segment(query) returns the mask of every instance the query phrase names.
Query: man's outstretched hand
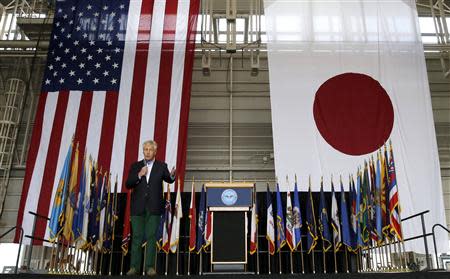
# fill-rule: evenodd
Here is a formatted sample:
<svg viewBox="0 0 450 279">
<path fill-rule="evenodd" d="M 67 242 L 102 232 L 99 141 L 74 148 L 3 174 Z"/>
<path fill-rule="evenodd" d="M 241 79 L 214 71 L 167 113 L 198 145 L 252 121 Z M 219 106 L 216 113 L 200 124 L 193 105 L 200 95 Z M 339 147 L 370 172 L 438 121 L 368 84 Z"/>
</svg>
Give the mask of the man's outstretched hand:
<svg viewBox="0 0 450 279">
<path fill-rule="evenodd" d="M 173 167 L 170 173 L 171 177 L 175 177 L 176 173 L 176 171 L 175 167 Z"/>
</svg>

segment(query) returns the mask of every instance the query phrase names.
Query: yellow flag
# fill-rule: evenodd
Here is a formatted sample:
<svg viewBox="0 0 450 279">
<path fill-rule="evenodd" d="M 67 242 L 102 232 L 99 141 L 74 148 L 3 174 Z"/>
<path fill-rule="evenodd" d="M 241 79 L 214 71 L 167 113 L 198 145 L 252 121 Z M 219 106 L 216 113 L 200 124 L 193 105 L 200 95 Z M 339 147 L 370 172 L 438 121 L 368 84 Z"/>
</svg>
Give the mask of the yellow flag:
<svg viewBox="0 0 450 279">
<path fill-rule="evenodd" d="M 73 229 L 72 231 L 73 216 L 76 209 L 76 205 L 77 201 L 76 196 L 76 190 L 78 174 L 78 158 L 79 154 L 78 143 L 77 146 L 74 157 L 72 162 L 72 166 L 69 183 L 69 189 L 66 206 L 65 213 L 65 221 L 63 229 L 63 235 L 65 239 L 69 241 L 73 240 Z"/>
</svg>

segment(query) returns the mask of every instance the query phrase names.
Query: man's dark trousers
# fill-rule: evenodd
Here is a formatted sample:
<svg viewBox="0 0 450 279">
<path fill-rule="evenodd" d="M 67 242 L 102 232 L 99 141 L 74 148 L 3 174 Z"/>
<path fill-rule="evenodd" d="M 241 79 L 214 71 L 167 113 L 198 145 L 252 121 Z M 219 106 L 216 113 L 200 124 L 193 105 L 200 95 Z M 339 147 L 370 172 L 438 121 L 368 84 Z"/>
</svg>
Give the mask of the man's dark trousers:
<svg viewBox="0 0 450 279">
<path fill-rule="evenodd" d="M 160 219 L 160 215 L 156 215 L 152 214 L 146 209 L 144 214 L 139 216 L 131 216 L 132 234 L 131 259 L 130 266 L 136 270 L 140 270 L 142 250 L 142 245 L 146 240 L 146 252 L 144 266 L 146 271 L 151 267 L 155 268 L 156 244 L 156 233 L 159 225 Z"/>
<path fill-rule="evenodd" d="M 173 183 L 175 179 L 168 170 L 167 166 L 164 162 L 154 161 L 148 178 L 145 176 L 140 177 L 139 172 L 147 163 L 143 160 L 131 164 L 126 184 L 127 189 L 132 189 L 130 207 L 132 231 L 131 263 L 131 267 L 138 271 L 141 263 L 141 249 L 143 241 L 147 241 L 146 258 L 144 265 L 146 272 L 150 267 L 154 267 L 156 250 L 155 249 L 156 241 L 155 236 L 159 225 L 160 217 L 164 210 L 163 187 L 163 181 L 169 183 Z"/>
</svg>

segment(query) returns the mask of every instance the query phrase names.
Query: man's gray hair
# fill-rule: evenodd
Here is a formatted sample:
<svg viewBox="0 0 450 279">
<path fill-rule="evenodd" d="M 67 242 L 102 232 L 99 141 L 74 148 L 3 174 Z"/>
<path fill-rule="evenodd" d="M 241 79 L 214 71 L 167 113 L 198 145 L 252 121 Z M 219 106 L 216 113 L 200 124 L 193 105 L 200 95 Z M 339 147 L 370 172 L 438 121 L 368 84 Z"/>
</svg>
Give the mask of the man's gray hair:
<svg viewBox="0 0 450 279">
<path fill-rule="evenodd" d="M 157 145 L 156 141 L 150 140 L 146 140 L 148 141 L 144 141 L 143 146 L 144 148 L 146 145 L 150 145 L 154 147 L 154 149 L 157 149 L 158 145 Z"/>
</svg>

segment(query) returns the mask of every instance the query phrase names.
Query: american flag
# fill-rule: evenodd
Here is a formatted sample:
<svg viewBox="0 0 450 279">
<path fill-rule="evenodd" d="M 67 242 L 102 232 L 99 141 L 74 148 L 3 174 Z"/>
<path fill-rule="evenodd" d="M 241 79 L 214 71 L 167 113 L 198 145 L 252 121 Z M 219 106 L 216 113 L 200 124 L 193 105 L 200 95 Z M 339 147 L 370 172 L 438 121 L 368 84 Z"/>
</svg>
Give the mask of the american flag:
<svg viewBox="0 0 450 279">
<path fill-rule="evenodd" d="M 123 183 L 131 163 L 142 158 L 141 143 L 150 138 L 158 142 L 157 160 L 166 161 L 170 169 L 176 166 L 180 182 L 184 179 L 186 143 L 196 24 L 200 0 L 68 0 L 57 1 L 46 67 L 29 151 L 17 224 L 22 226 L 26 234 L 31 234 L 33 219 L 28 210 L 48 217 L 52 205 L 58 179 L 63 166 L 65 152 L 73 139 L 79 143 L 80 152 L 90 155 L 98 160 L 98 166 L 118 176 L 119 187 L 126 191 Z M 48 238 L 49 234 L 46 220 L 37 219 L 35 237 Z M 34 244 L 42 244 L 41 240 L 35 240 Z"/>
</svg>

